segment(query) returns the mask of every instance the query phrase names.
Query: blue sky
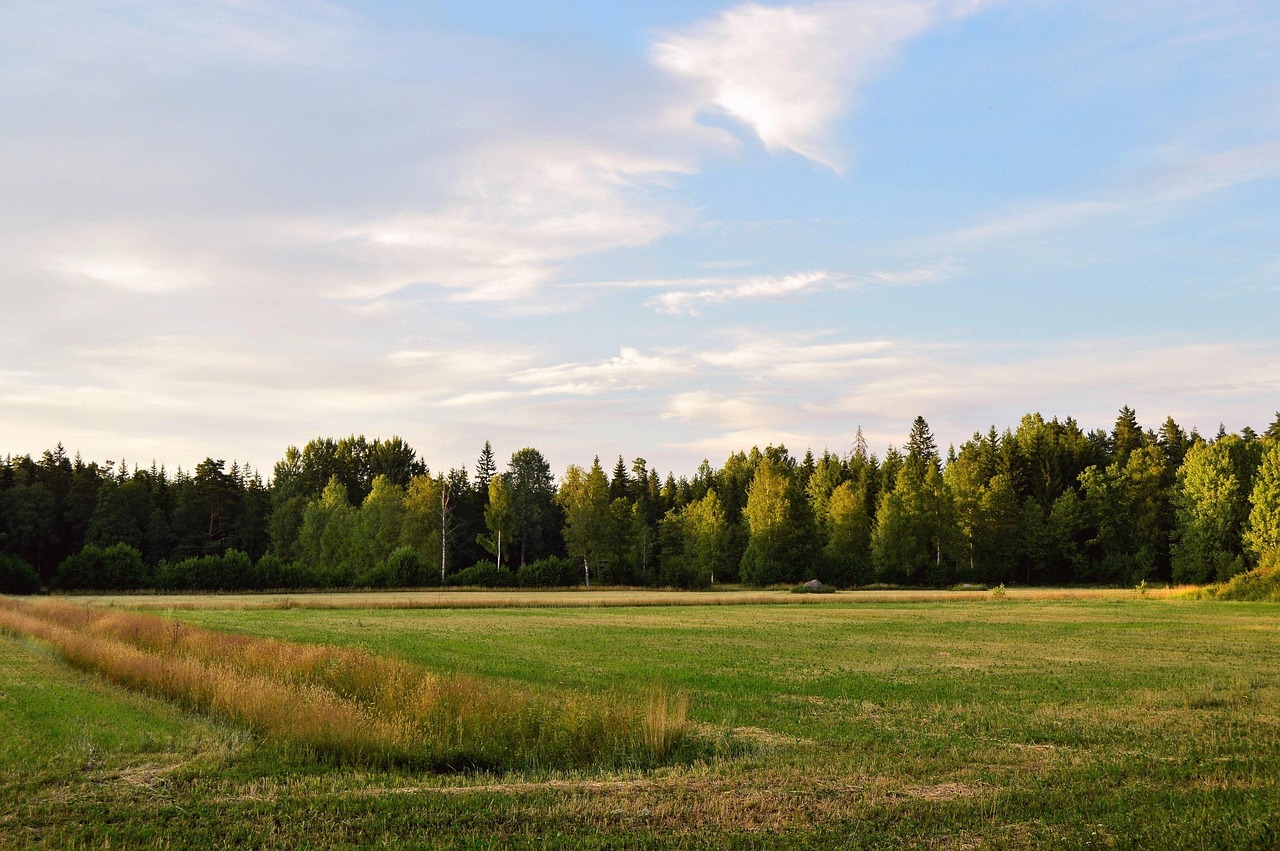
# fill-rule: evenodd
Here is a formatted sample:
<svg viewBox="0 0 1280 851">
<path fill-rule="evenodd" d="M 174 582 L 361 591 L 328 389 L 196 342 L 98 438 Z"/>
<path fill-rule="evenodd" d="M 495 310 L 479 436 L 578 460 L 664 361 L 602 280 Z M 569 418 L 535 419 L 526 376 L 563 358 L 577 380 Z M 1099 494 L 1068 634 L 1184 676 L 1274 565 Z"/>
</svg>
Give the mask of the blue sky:
<svg viewBox="0 0 1280 851">
<path fill-rule="evenodd" d="M 15 3 L 0 6 L 0 403 L 0 451 L 37 453 L 58 441 L 90 458 L 189 466 L 209 454 L 269 468 L 287 446 L 321 435 L 404 436 L 435 469 L 472 462 L 486 438 L 501 456 L 533 444 L 558 468 L 618 454 L 684 473 L 757 443 L 847 452 L 859 425 L 879 452 L 923 413 L 944 445 L 1033 411 L 1107 428 L 1125 403 L 1150 427 L 1169 415 L 1202 431 L 1267 426 L 1280 402 L 1280 8 L 1269 2 L 1010 0 L 829 0 L 813 3 L 324 3 L 241 0 Z"/>
</svg>

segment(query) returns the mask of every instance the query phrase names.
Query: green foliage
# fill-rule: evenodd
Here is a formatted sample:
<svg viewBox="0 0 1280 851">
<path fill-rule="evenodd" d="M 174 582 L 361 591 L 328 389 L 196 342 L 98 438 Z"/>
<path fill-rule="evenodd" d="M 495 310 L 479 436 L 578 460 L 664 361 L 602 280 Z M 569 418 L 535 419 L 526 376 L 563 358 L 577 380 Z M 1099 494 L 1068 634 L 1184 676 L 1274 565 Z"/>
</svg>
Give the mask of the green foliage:
<svg viewBox="0 0 1280 851">
<path fill-rule="evenodd" d="M 259 587 L 259 575 L 248 555 L 240 550 L 230 550 L 221 554 L 188 558 L 173 562 L 162 562 L 154 569 L 153 586 L 163 590 L 184 591 L 193 590 L 197 591 L 212 590 L 224 591 L 237 590 L 251 590 Z"/>
<path fill-rule="evenodd" d="M 1248 514 L 1247 492 L 1241 467 L 1249 452 L 1239 437 L 1228 435 L 1212 443 L 1202 443 L 1190 448 L 1177 475 L 1178 488 L 1175 498 L 1177 523 L 1172 551 L 1174 581 L 1181 583 L 1201 583 L 1209 581 L 1224 581 L 1245 568 L 1241 532 Z"/>
<path fill-rule="evenodd" d="M 581 565 L 572 559 L 552 556 L 521 566 L 516 574 L 517 586 L 525 588 L 539 588 L 572 587 L 581 584 L 582 578 Z"/>
<path fill-rule="evenodd" d="M 0 594 L 25 595 L 39 593 L 41 589 L 41 581 L 33 567 L 24 560 L 15 555 L 0 553 Z"/>
<path fill-rule="evenodd" d="M 1258 567 L 1235 575 L 1224 584 L 1214 589 L 1214 595 L 1217 599 L 1239 601 L 1272 602 L 1280 602 L 1280 549 L 1272 549 L 1263 554 Z"/>
<path fill-rule="evenodd" d="M 1254 559 L 1260 560 L 1265 553 L 1280 548 L 1280 438 L 1270 439 L 1272 444 L 1263 456 L 1255 478 L 1250 500 L 1251 507 L 1243 537 L 1244 547 Z"/>
<path fill-rule="evenodd" d="M 819 514 L 819 522 L 826 538 L 818 566 L 820 579 L 845 587 L 865 584 L 871 581 L 873 574 L 871 562 L 871 520 L 868 508 L 867 488 L 865 479 L 856 484 L 850 481 L 842 482 L 831 491 L 825 502 L 825 510 Z"/>
<path fill-rule="evenodd" d="M 384 562 L 391 579 L 390 586 L 410 588 L 439 584 L 438 573 L 425 564 L 417 551 L 411 547 L 402 546 L 393 551 Z"/>
<path fill-rule="evenodd" d="M 743 582 L 759 586 L 794 583 L 810 573 L 818 558 L 817 529 L 811 506 L 805 496 L 802 482 L 794 473 L 794 463 L 782 448 L 776 456 L 767 452 L 761 459 L 752 479 L 743 513 L 749 534 L 748 545 L 739 571 Z"/>
<path fill-rule="evenodd" d="M 908 463 L 901 467 L 892 491 L 883 495 L 871 541 L 872 559 L 877 580 L 881 582 L 938 585 L 944 586 L 952 583 L 954 570 L 953 554 L 960 546 L 960 532 L 954 499 L 936 466 Z"/>
<path fill-rule="evenodd" d="M 479 562 L 448 577 L 448 583 L 452 585 L 494 588 L 504 588 L 515 587 L 517 583 L 515 574 L 490 562 Z"/>
<path fill-rule="evenodd" d="M 924 417 L 915 418 L 902 452 L 891 446 L 881 462 L 859 437 L 848 457 L 805 452 L 800 462 L 781 445 L 732 453 L 718 470 L 705 459 L 692 477 L 662 476 L 641 458 L 606 469 L 569 467 L 557 493 L 547 459 L 531 447 L 514 452 L 506 472 L 498 475 L 490 446 L 481 452 L 475 483 L 464 468 L 432 476 L 403 440 L 321 439 L 287 449 L 269 485 L 245 466 L 207 458 L 190 473 L 85 463 L 61 450 L 0 460 L 0 551 L 22 558 L 52 587 L 59 564 L 91 544 L 101 551 L 122 543 L 141 553 L 144 566 L 165 566 L 137 581 L 168 587 L 243 587 L 243 572 L 219 580 L 205 577 L 187 561 L 237 550 L 260 562 L 268 550 L 273 557 L 247 581 L 249 587 L 418 587 L 489 554 L 504 568 L 570 552 L 583 579 L 609 584 L 703 587 L 712 583 L 789 584 L 811 575 L 838 586 L 881 584 L 945 587 L 956 582 L 1133 586 L 1140 581 L 1218 582 L 1247 567 L 1280 538 L 1280 441 L 1245 430 L 1207 443 L 1168 418 L 1157 432 L 1142 429 L 1126 405 L 1112 430 L 1085 432 L 1074 422 L 1027 414 L 1013 430 L 979 432 L 941 459 Z M 75 587 L 107 586 L 118 579 L 81 577 Z M 417 561 L 391 558 L 406 547 Z"/>
<path fill-rule="evenodd" d="M 144 564 L 141 553 L 136 549 L 125 544 L 117 544 L 106 548 L 88 545 L 79 553 L 69 557 L 60 564 L 53 582 L 55 590 L 134 590 L 144 587 L 150 578 Z"/>
</svg>

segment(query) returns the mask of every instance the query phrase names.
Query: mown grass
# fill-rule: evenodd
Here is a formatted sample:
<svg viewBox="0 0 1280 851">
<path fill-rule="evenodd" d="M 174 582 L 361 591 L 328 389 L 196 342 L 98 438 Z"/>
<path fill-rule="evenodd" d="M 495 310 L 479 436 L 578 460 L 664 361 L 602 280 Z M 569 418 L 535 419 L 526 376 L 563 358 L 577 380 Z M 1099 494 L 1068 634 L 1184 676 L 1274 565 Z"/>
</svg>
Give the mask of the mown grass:
<svg viewBox="0 0 1280 851">
<path fill-rule="evenodd" d="M 608 588 L 546 590 L 474 589 L 429 590 L 186 594 L 149 593 L 86 595 L 70 598 L 92 605 L 168 611 L 202 609 L 256 610 L 303 609 L 383 609 L 620 608 L 687 606 L 750 606 L 792 604 L 904 603 L 970 601 L 976 597 L 1024 600 L 1120 600 L 1193 596 L 1199 587 L 1124 589 L 1074 588 L 1008 588 L 997 594 L 991 589 L 902 589 L 882 588 L 815 595 L 792 595 L 789 588 L 749 589 L 738 586 L 717 586 L 715 590 L 687 591 L 664 589 Z"/>
<path fill-rule="evenodd" d="M 359 650 L 227 634 L 141 613 L 73 605 L 59 601 L 0 600 L 0 630 L 44 641 L 71 663 L 123 686 L 237 722 L 263 737 L 357 763 L 457 769 L 651 765 L 670 756 L 685 734 L 685 702 L 653 691 L 644 703 L 564 692 L 552 693 L 457 673 L 438 675 L 417 665 Z"/>
<path fill-rule="evenodd" d="M 508 679 L 528 687 L 603 693 L 629 685 L 687 691 L 691 717 L 705 735 L 721 737 L 720 756 L 641 770 L 520 771 L 443 776 L 393 768 L 330 766 L 272 752 L 256 739 L 242 740 L 231 753 L 210 745 L 209 756 L 142 793 L 124 781 L 88 782 L 70 770 L 35 783 L 0 818 L 0 845 L 172 844 L 185 846 L 714 847 L 1275 847 L 1280 840 L 1280 605 L 1122 598 L 1064 601 L 968 594 L 967 601 L 745 606 L 451 610 L 376 609 L 180 610 L 184 623 L 262 637 L 320 643 L 406 659 L 440 671 Z M 22 768 L 8 761 L 4 777 L 22 776 Z M 147 760 L 125 748 L 119 762 Z"/>
</svg>

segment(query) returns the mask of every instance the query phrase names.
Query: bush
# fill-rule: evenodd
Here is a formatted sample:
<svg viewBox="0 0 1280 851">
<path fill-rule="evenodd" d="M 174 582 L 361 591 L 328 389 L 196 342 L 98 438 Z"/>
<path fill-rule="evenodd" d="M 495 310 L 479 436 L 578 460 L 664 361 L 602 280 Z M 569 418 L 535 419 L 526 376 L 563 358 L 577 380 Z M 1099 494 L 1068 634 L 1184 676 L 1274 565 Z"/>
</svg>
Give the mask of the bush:
<svg viewBox="0 0 1280 851">
<path fill-rule="evenodd" d="M 552 556 L 521 566 L 516 576 L 519 587 L 571 587 L 580 584 L 583 577 L 578 563 L 571 559 Z"/>
<path fill-rule="evenodd" d="M 386 561 L 386 567 L 394 575 L 393 585 L 400 587 L 419 587 L 427 585 L 439 585 L 438 571 L 431 570 L 423 561 L 416 550 L 410 547 L 401 547 L 391 552 Z"/>
<path fill-rule="evenodd" d="M 388 588 L 395 587 L 396 583 L 395 569 L 385 561 L 381 561 L 369 568 L 358 571 L 355 578 L 356 586 L 366 588 Z"/>
<path fill-rule="evenodd" d="M 31 594 L 38 593 L 42 587 L 40 579 L 33 567 L 24 560 L 16 556 L 8 554 L 0 554 L 0 593 L 7 594 Z"/>
<path fill-rule="evenodd" d="M 496 588 L 501 587 L 516 587 L 516 576 L 511 571 L 498 567 L 495 563 L 479 562 L 447 578 L 449 584 L 460 586 L 470 586 Z"/>
<path fill-rule="evenodd" d="M 105 549 L 89 545 L 76 554 L 69 557 L 60 564 L 53 580 L 53 587 L 60 590 L 132 590 L 140 588 L 147 584 L 147 574 L 140 551 L 125 544 L 116 544 Z"/>
<path fill-rule="evenodd" d="M 1215 596 L 1219 599 L 1241 601 L 1280 602 L 1280 548 L 1265 553 L 1258 568 L 1235 575 L 1226 583 L 1218 587 Z"/>
<path fill-rule="evenodd" d="M 277 587 L 291 589 L 309 589 L 319 587 L 320 584 L 315 574 L 307 564 L 299 560 L 287 562 L 280 564 L 279 582 Z"/>
<path fill-rule="evenodd" d="M 155 569 L 154 586 L 164 590 L 185 590 L 208 591 L 250 590 L 257 587 L 257 574 L 249 556 L 242 551 L 231 549 L 222 554 L 186 558 L 176 562 L 161 562 Z"/>
<path fill-rule="evenodd" d="M 259 589 L 275 589 L 285 587 L 284 577 L 286 568 L 285 562 L 278 556 L 270 553 L 263 556 L 254 567 L 255 579 L 255 586 Z"/>
</svg>

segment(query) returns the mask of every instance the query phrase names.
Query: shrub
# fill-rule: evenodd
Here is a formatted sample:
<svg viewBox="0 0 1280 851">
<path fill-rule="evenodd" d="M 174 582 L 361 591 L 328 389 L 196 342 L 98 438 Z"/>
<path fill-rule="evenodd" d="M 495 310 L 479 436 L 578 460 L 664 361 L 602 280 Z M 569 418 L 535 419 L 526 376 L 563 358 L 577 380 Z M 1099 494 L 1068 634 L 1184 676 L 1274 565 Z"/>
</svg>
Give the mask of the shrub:
<svg viewBox="0 0 1280 851">
<path fill-rule="evenodd" d="M 306 563 L 299 560 L 281 563 L 279 575 L 280 579 L 278 588 L 307 589 L 319 587 L 320 583 L 315 573 Z"/>
<path fill-rule="evenodd" d="M 284 576 L 286 566 L 284 561 L 278 556 L 274 554 L 265 554 L 254 567 L 255 579 L 255 587 L 262 589 L 273 589 L 285 587 Z"/>
<path fill-rule="evenodd" d="M 76 554 L 69 557 L 60 564 L 53 580 L 53 587 L 60 590 L 135 590 L 147 584 L 146 570 L 140 551 L 125 544 L 116 544 L 105 549 L 89 545 Z"/>
<path fill-rule="evenodd" d="M 191 557 L 175 562 L 163 562 L 156 566 L 154 581 L 156 587 L 166 590 L 248 590 L 258 587 L 256 572 L 249 556 L 242 551 L 231 549 L 222 554 Z"/>
<path fill-rule="evenodd" d="M 450 584 L 460 586 L 470 586 L 496 588 L 501 587 L 516 587 L 516 576 L 510 571 L 500 568 L 496 564 L 488 562 L 479 562 L 447 578 Z"/>
<path fill-rule="evenodd" d="M 516 576 L 519 587 L 571 587 L 580 584 L 583 578 L 580 564 L 571 559 L 552 556 L 521 566 Z"/>
<path fill-rule="evenodd" d="M 31 594 L 38 593 L 41 589 L 41 581 L 33 567 L 24 560 L 16 556 L 8 554 L 0 554 L 0 593 L 7 594 Z"/>
<path fill-rule="evenodd" d="M 390 588 L 396 585 L 396 578 L 395 569 L 385 561 L 381 561 L 370 567 L 357 572 L 355 582 L 358 587 L 371 588 Z"/>
<path fill-rule="evenodd" d="M 1264 554 L 1258 567 L 1234 576 L 1226 583 L 1218 587 L 1215 595 L 1218 599 L 1243 601 L 1280 602 L 1280 548 Z"/>
<path fill-rule="evenodd" d="M 431 571 L 423 561 L 416 550 L 410 547 L 401 547 L 391 552 L 386 561 L 387 566 L 394 576 L 394 585 L 401 587 L 418 587 L 426 585 L 437 585 L 439 580 L 438 571 Z"/>
</svg>

